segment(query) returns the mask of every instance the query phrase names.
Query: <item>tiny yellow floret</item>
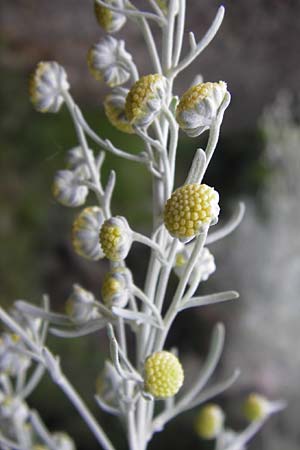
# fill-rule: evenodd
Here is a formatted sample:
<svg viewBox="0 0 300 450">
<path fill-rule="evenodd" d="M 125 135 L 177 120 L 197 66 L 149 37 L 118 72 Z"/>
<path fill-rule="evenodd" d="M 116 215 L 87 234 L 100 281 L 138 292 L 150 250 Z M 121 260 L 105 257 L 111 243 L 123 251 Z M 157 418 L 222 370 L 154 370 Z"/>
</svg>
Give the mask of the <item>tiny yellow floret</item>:
<svg viewBox="0 0 300 450">
<path fill-rule="evenodd" d="M 211 225 L 217 222 L 219 211 L 218 201 L 219 197 L 218 193 L 212 188 L 204 184 L 187 184 L 177 189 L 168 200 L 165 206 L 164 215 L 164 223 L 171 235 L 184 241 L 190 240 L 200 232 L 204 224 Z"/>
<path fill-rule="evenodd" d="M 264 397 L 260 395 L 255 393 L 251 393 L 246 399 L 244 403 L 244 407 L 243 408 L 246 419 L 251 422 L 260 420 L 264 418 L 268 414 L 269 408 L 269 404 L 268 400 Z"/>
<path fill-rule="evenodd" d="M 224 420 L 224 414 L 222 410 L 218 405 L 214 404 L 208 404 L 202 408 L 196 419 L 195 424 L 195 429 L 199 437 L 203 439 L 207 439 L 207 440 L 216 438 L 219 435 L 223 428 Z"/>
<path fill-rule="evenodd" d="M 144 368 L 145 386 L 145 390 L 151 394 L 156 398 L 166 398 L 174 396 L 178 392 L 182 385 L 184 380 L 184 374 L 183 369 L 177 357 L 168 351 L 161 351 L 153 354 L 146 359 Z"/>
<path fill-rule="evenodd" d="M 111 226 L 105 223 L 104 223 L 100 231 L 100 243 L 103 251 L 107 258 L 113 260 L 118 260 L 118 246 L 120 241 L 121 235 L 121 231 L 120 227 L 116 226 Z"/>
</svg>

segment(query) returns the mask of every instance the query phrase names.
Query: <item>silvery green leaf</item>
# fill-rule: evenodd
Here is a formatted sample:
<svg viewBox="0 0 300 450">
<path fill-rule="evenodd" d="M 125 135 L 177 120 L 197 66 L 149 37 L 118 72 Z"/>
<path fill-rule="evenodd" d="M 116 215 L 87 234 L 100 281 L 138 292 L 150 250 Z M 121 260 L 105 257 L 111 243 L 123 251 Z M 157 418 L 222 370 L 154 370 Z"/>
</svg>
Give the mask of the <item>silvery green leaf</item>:
<svg viewBox="0 0 300 450">
<path fill-rule="evenodd" d="M 211 232 L 208 236 L 206 242 L 206 244 L 210 244 L 225 237 L 231 233 L 238 227 L 242 220 L 244 216 L 245 210 L 245 204 L 242 202 L 240 202 L 236 210 L 233 215 L 228 222 L 228 223 L 224 225 L 215 231 Z"/>
<path fill-rule="evenodd" d="M 194 297 L 189 300 L 185 301 L 181 306 L 179 310 L 180 311 L 190 308 L 202 306 L 226 301 L 234 299 L 239 298 L 239 294 L 235 291 L 225 291 L 223 292 L 217 293 L 204 296 Z"/>
<path fill-rule="evenodd" d="M 137 323 L 138 324 L 146 323 L 161 329 L 161 325 L 153 318 L 153 316 L 145 314 L 140 312 L 132 311 L 129 310 L 116 307 L 112 307 L 112 312 L 113 310 L 114 314 L 128 321 L 132 321 Z"/>
<path fill-rule="evenodd" d="M 72 338 L 84 336 L 95 332 L 105 327 L 107 323 L 108 322 L 104 319 L 98 319 L 91 321 L 80 327 L 75 328 L 72 330 L 66 330 L 55 328 L 50 328 L 50 333 L 59 337 L 68 338 Z"/>
<path fill-rule="evenodd" d="M 24 301 L 20 300 L 20 301 L 15 302 L 15 306 L 21 311 L 26 314 L 28 314 L 34 317 L 42 318 L 43 319 L 48 320 L 54 323 L 64 325 L 71 325 L 70 320 L 69 318 L 62 314 L 48 312 L 41 308 L 33 305 Z"/>
<path fill-rule="evenodd" d="M 205 171 L 206 165 L 206 155 L 204 151 L 200 148 L 196 151 L 193 161 L 188 175 L 186 179 L 185 184 L 189 184 L 200 183 L 203 177 Z"/>
</svg>

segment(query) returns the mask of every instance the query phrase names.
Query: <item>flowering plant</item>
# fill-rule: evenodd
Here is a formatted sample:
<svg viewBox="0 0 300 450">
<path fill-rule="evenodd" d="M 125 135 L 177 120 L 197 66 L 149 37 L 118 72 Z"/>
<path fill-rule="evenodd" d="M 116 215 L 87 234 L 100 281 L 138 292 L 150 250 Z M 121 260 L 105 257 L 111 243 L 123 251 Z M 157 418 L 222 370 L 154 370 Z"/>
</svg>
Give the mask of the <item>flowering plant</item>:
<svg viewBox="0 0 300 450">
<path fill-rule="evenodd" d="M 166 348 L 166 340 L 175 318 L 183 310 L 238 298 L 235 290 L 200 296 L 196 293 L 200 283 L 208 279 L 215 269 L 214 257 L 206 246 L 230 234 L 239 224 L 245 211 L 241 203 L 229 223 L 214 230 L 219 214 L 219 195 L 215 189 L 202 182 L 216 148 L 224 113 L 230 102 L 230 96 L 225 82 L 204 82 L 199 78 L 179 99 L 173 92 L 174 81 L 200 54 L 216 35 L 224 16 L 224 7 L 220 7 L 210 28 L 198 43 L 193 33 L 189 34 L 190 48 L 186 56 L 181 57 L 185 23 L 186 0 L 149 0 L 149 11 L 140 11 L 128 0 L 95 0 L 95 14 L 99 24 L 109 35 L 91 47 L 88 53 L 88 66 L 95 79 L 108 85 L 112 90 L 104 101 L 106 116 L 117 129 L 140 137 L 145 148 L 138 154 L 124 151 L 91 129 L 70 93 L 70 85 L 64 68 L 52 61 L 39 63 L 30 81 L 30 98 L 37 111 L 57 113 L 64 103 L 71 114 L 79 145 L 67 152 L 65 168 L 56 173 L 52 188 L 55 199 L 64 206 L 74 208 L 84 206 L 89 193 L 94 194 L 96 205 L 82 209 L 74 218 L 72 237 L 74 251 L 84 258 L 95 261 L 104 258 L 109 260 L 110 268 L 102 282 L 101 299 L 76 283 L 66 303 L 66 314 L 51 312 L 47 295 L 39 306 L 20 300 L 16 301 L 10 314 L 0 308 L 0 318 L 10 331 L 4 331 L 0 343 L 0 443 L 2 449 L 75 449 L 75 443 L 66 433 L 50 433 L 37 412 L 30 409 L 26 400 L 37 385 L 46 370 L 74 405 L 103 449 L 116 450 L 113 443 L 64 374 L 59 360 L 46 345 L 47 331 L 63 338 L 79 337 L 106 328 L 110 347 L 110 360 L 106 361 L 95 398 L 101 409 L 119 418 L 125 427 L 130 450 L 145 450 L 154 433 L 161 431 L 172 418 L 207 401 L 231 386 L 238 376 L 238 372 L 212 386 L 206 387 L 221 357 L 224 341 L 224 326 L 217 323 L 213 332 L 209 353 L 195 382 L 181 391 L 184 380 L 184 370 L 178 350 Z M 153 196 L 153 227 L 151 237 L 132 229 L 125 216 L 113 216 L 111 203 L 117 175 L 112 170 L 105 186 L 100 173 L 106 151 L 144 166 L 152 176 Z M 217 405 L 208 404 L 200 411 L 196 421 L 196 430 L 203 439 L 215 439 L 217 450 L 241 450 L 269 416 L 283 407 L 282 402 L 272 402 L 254 393 L 246 400 L 245 409 L 250 425 L 242 433 L 236 433 L 224 426 L 224 413 Z M 153 67 L 153 73 L 140 76 L 132 56 L 125 48 L 125 42 L 112 36 L 122 28 L 128 20 L 140 27 Z M 184 184 L 174 189 L 179 129 L 193 138 L 208 131 L 206 150 L 197 148 Z M 126 260 L 134 242 L 138 242 L 152 249 L 143 288 L 138 286 Z M 179 278 L 171 300 L 166 295 L 172 270 Z M 150 24 L 158 27 L 162 35 L 162 49 L 159 53 Z M 134 334 L 134 351 L 128 351 L 128 333 Z M 88 137 L 100 151 L 88 147 Z"/>
</svg>

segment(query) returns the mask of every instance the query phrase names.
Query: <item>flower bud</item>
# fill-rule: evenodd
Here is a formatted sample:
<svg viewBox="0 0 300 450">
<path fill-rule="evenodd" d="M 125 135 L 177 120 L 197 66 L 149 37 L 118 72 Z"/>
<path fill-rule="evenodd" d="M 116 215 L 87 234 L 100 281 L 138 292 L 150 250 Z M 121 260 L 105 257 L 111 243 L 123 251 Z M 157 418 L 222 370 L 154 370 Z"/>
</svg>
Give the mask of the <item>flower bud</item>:
<svg viewBox="0 0 300 450">
<path fill-rule="evenodd" d="M 31 359 L 25 354 L 21 352 L 25 350 L 24 345 L 19 335 L 11 333 L 2 333 L 0 340 L 0 373 L 2 372 L 14 377 L 27 370 L 31 363 Z"/>
<path fill-rule="evenodd" d="M 208 248 L 204 247 L 200 253 L 193 270 L 190 276 L 188 283 L 192 284 L 195 279 L 198 279 L 198 282 L 205 281 L 208 279 L 211 274 L 215 272 L 216 268 L 215 264 L 214 257 L 211 253 Z M 186 265 L 190 258 L 192 251 L 192 245 L 190 246 L 185 246 L 176 254 L 174 270 L 177 276 L 181 277 L 185 271 Z"/>
<path fill-rule="evenodd" d="M 200 233 L 204 231 L 206 227 L 217 223 L 220 209 L 218 204 L 219 196 L 217 192 L 212 188 L 204 184 L 187 184 L 174 191 L 165 206 L 164 213 L 164 222 L 166 227 L 171 235 L 179 239 L 183 242 L 187 242 Z"/>
<path fill-rule="evenodd" d="M 55 446 L 56 450 L 75 450 L 75 446 L 74 442 L 66 433 L 60 432 L 56 432 L 52 434 L 52 438 L 55 444 Z"/>
<path fill-rule="evenodd" d="M 105 256 L 100 246 L 99 239 L 99 231 L 104 221 L 104 217 L 101 208 L 95 206 L 85 208 L 76 218 L 73 224 L 72 231 L 72 244 L 77 254 L 87 259 L 95 261 Z"/>
<path fill-rule="evenodd" d="M 145 391 L 157 398 L 166 398 L 174 396 L 178 392 L 182 385 L 184 380 L 184 374 L 183 369 L 177 357 L 173 354 L 167 351 L 160 351 L 151 355 L 146 359 L 144 367 L 144 375 Z"/>
<path fill-rule="evenodd" d="M 166 88 L 167 82 L 166 78 L 159 74 L 151 74 L 142 77 L 133 85 L 126 98 L 125 110 L 127 118 L 131 124 L 140 127 L 147 127 L 159 113 L 163 104 L 166 94 Z"/>
<path fill-rule="evenodd" d="M 201 83 L 188 89 L 181 98 L 176 111 L 176 119 L 179 125 L 188 136 L 193 137 L 199 136 L 201 133 L 210 128 L 217 115 L 219 109 L 224 99 L 227 90 L 227 86 L 225 82 L 222 81 L 213 83 L 209 82 L 205 83 Z"/>
<path fill-rule="evenodd" d="M 199 414 L 196 419 L 195 426 L 196 431 L 199 436 L 203 439 L 214 439 L 219 436 L 219 435 L 223 429 L 224 419 L 224 414 L 222 410 L 218 405 L 212 404 L 208 404 L 202 408 Z"/>
<path fill-rule="evenodd" d="M 88 188 L 80 183 L 80 178 L 73 172 L 69 170 L 59 170 L 55 175 L 55 176 L 52 188 L 53 195 L 58 202 L 65 206 L 72 207 L 77 207 L 82 205 L 85 203 L 88 192 Z"/>
<path fill-rule="evenodd" d="M 134 131 L 126 116 L 125 111 L 125 96 L 120 93 L 114 93 L 107 96 L 104 102 L 104 107 L 106 115 L 111 123 L 119 130 L 126 133 L 132 134 Z"/>
<path fill-rule="evenodd" d="M 105 7 L 99 4 L 95 0 L 94 7 L 95 15 L 98 23 L 106 32 L 110 33 L 114 33 L 118 31 L 122 28 L 126 21 L 126 15 L 110 10 L 109 7 Z M 123 0 L 106 0 L 106 3 L 119 8 L 124 7 L 124 3 Z"/>
<path fill-rule="evenodd" d="M 84 323 L 98 315 L 93 303 L 95 299 L 92 293 L 84 289 L 77 284 L 73 284 L 73 290 L 66 303 L 66 312 L 67 314 L 75 324 L 80 324 Z"/>
<path fill-rule="evenodd" d="M 84 156 L 83 153 L 81 146 L 80 146 L 70 149 L 67 153 L 66 160 L 67 164 L 67 168 L 72 171 L 76 171 L 76 173 L 84 179 L 89 179 L 90 177 L 90 172 Z M 92 160 L 94 159 L 94 155 L 92 150 L 88 148 L 88 151 L 89 155 Z"/>
<path fill-rule="evenodd" d="M 100 81 L 104 80 L 110 87 L 120 86 L 128 81 L 131 75 L 132 55 L 125 50 L 125 42 L 122 40 L 118 40 L 108 35 L 106 38 L 102 39 L 99 43 L 94 45 L 88 52 L 88 66 L 92 75 L 93 75 L 96 80 Z"/>
<path fill-rule="evenodd" d="M 101 291 L 102 295 L 103 301 L 108 307 L 116 306 L 122 308 L 126 307 L 129 299 L 129 293 L 132 281 L 131 273 L 128 269 L 124 268 L 115 268 L 106 274 L 103 282 Z"/>
<path fill-rule="evenodd" d="M 20 425 L 24 424 L 24 423 L 28 417 L 29 410 L 27 404 L 18 397 L 5 396 L 1 399 L 0 404 L 0 417 L 5 419 L 9 419 L 11 421 Z"/>
<path fill-rule="evenodd" d="M 101 228 L 99 237 L 101 246 L 104 253 L 106 257 L 112 261 L 116 261 L 116 262 L 124 260 L 127 256 L 132 244 L 132 232 L 130 228 L 126 219 L 120 216 L 116 216 L 109 219 L 104 222 Z"/>
<path fill-rule="evenodd" d="M 118 408 L 119 404 L 119 387 L 122 386 L 122 379 L 113 364 L 109 361 L 105 361 L 105 365 L 103 370 L 97 379 L 96 386 L 96 391 L 99 396 L 108 404 L 112 407 Z"/>
<path fill-rule="evenodd" d="M 270 403 L 265 397 L 255 393 L 251 393 L 245 400 L 243 411 L 244 409 L 244 414 L 247 420 L 251 422 L 261 420 L 269 414 L 270 410 Z"/>
<path fill-rule="evenodd" d="M 58 112 L 63 102 L 63 98 L 62 93 L 70 88 L 66 73 L 63 67 L 56 62 L 51 61 L 49 62 L 39 62 L 35 71 L 30 78 L 29 87 L 30 100 L 37 111 L 42 112 L 50 112 L 54 113 Z"/>
</svg>

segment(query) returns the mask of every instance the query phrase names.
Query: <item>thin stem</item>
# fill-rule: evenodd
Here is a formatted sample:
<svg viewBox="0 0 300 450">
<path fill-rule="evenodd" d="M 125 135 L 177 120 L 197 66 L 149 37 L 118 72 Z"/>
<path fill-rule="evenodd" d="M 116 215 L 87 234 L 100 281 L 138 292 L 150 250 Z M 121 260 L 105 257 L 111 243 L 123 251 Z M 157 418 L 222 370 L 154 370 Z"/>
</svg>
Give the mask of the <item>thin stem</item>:
<svg viewBox="0 0 300 450">
<path fill-rule="evenodd" d="M 174 46 L 173 65 L 173 66 L 177 66 L 181 53 L 183 42 L 184 31 L 185 23 L 186 1 L 187 0 L 178 0 L 179 4 L 179 9 L 177 21 L 176 33 Z"/>
<path fill-rule="evenodd" d="M 188 55 L 175 67 L 171 70 L 170 75 L 172 78 L 176 77 L 179 73 L 192 63 L 194 59 L 196 59 L 199 55 L 209 44 L 215 36 L 219 29 L 223 20 L 224 16 L 225 10 L 222 5 L 218 10 L 217 14 L 211 26 L 205 35 L 202 39 L 197 45 L 193 45 Z"/>
<path fill-rule="evenodd" d="M 115 7 L 101 0 L 96 0 L 96 2 L 100 5 L 110 9 L 110 10 L 124 15 L 128 17 L 129 18 L 136 18 L 140 19 L 140 18 L 152 20 L 156 22 L 160 25 L 162 24 L 162 20 L 161 17 L 157 16 L 156 14 L 145 12 L 140 11 L 136 8 L 128 9 Z"/>
<path fill-rule="evenodd" d="M 151 29 L 146 19 L 144 17 L 139 20 L 139 21 L 143 34 L 149 53 L 155 72 L 159 74 L 162 74 L 162 69 L 160 60 L 158 54 L 157 48 L 153 36 Z"/>
</svg>

